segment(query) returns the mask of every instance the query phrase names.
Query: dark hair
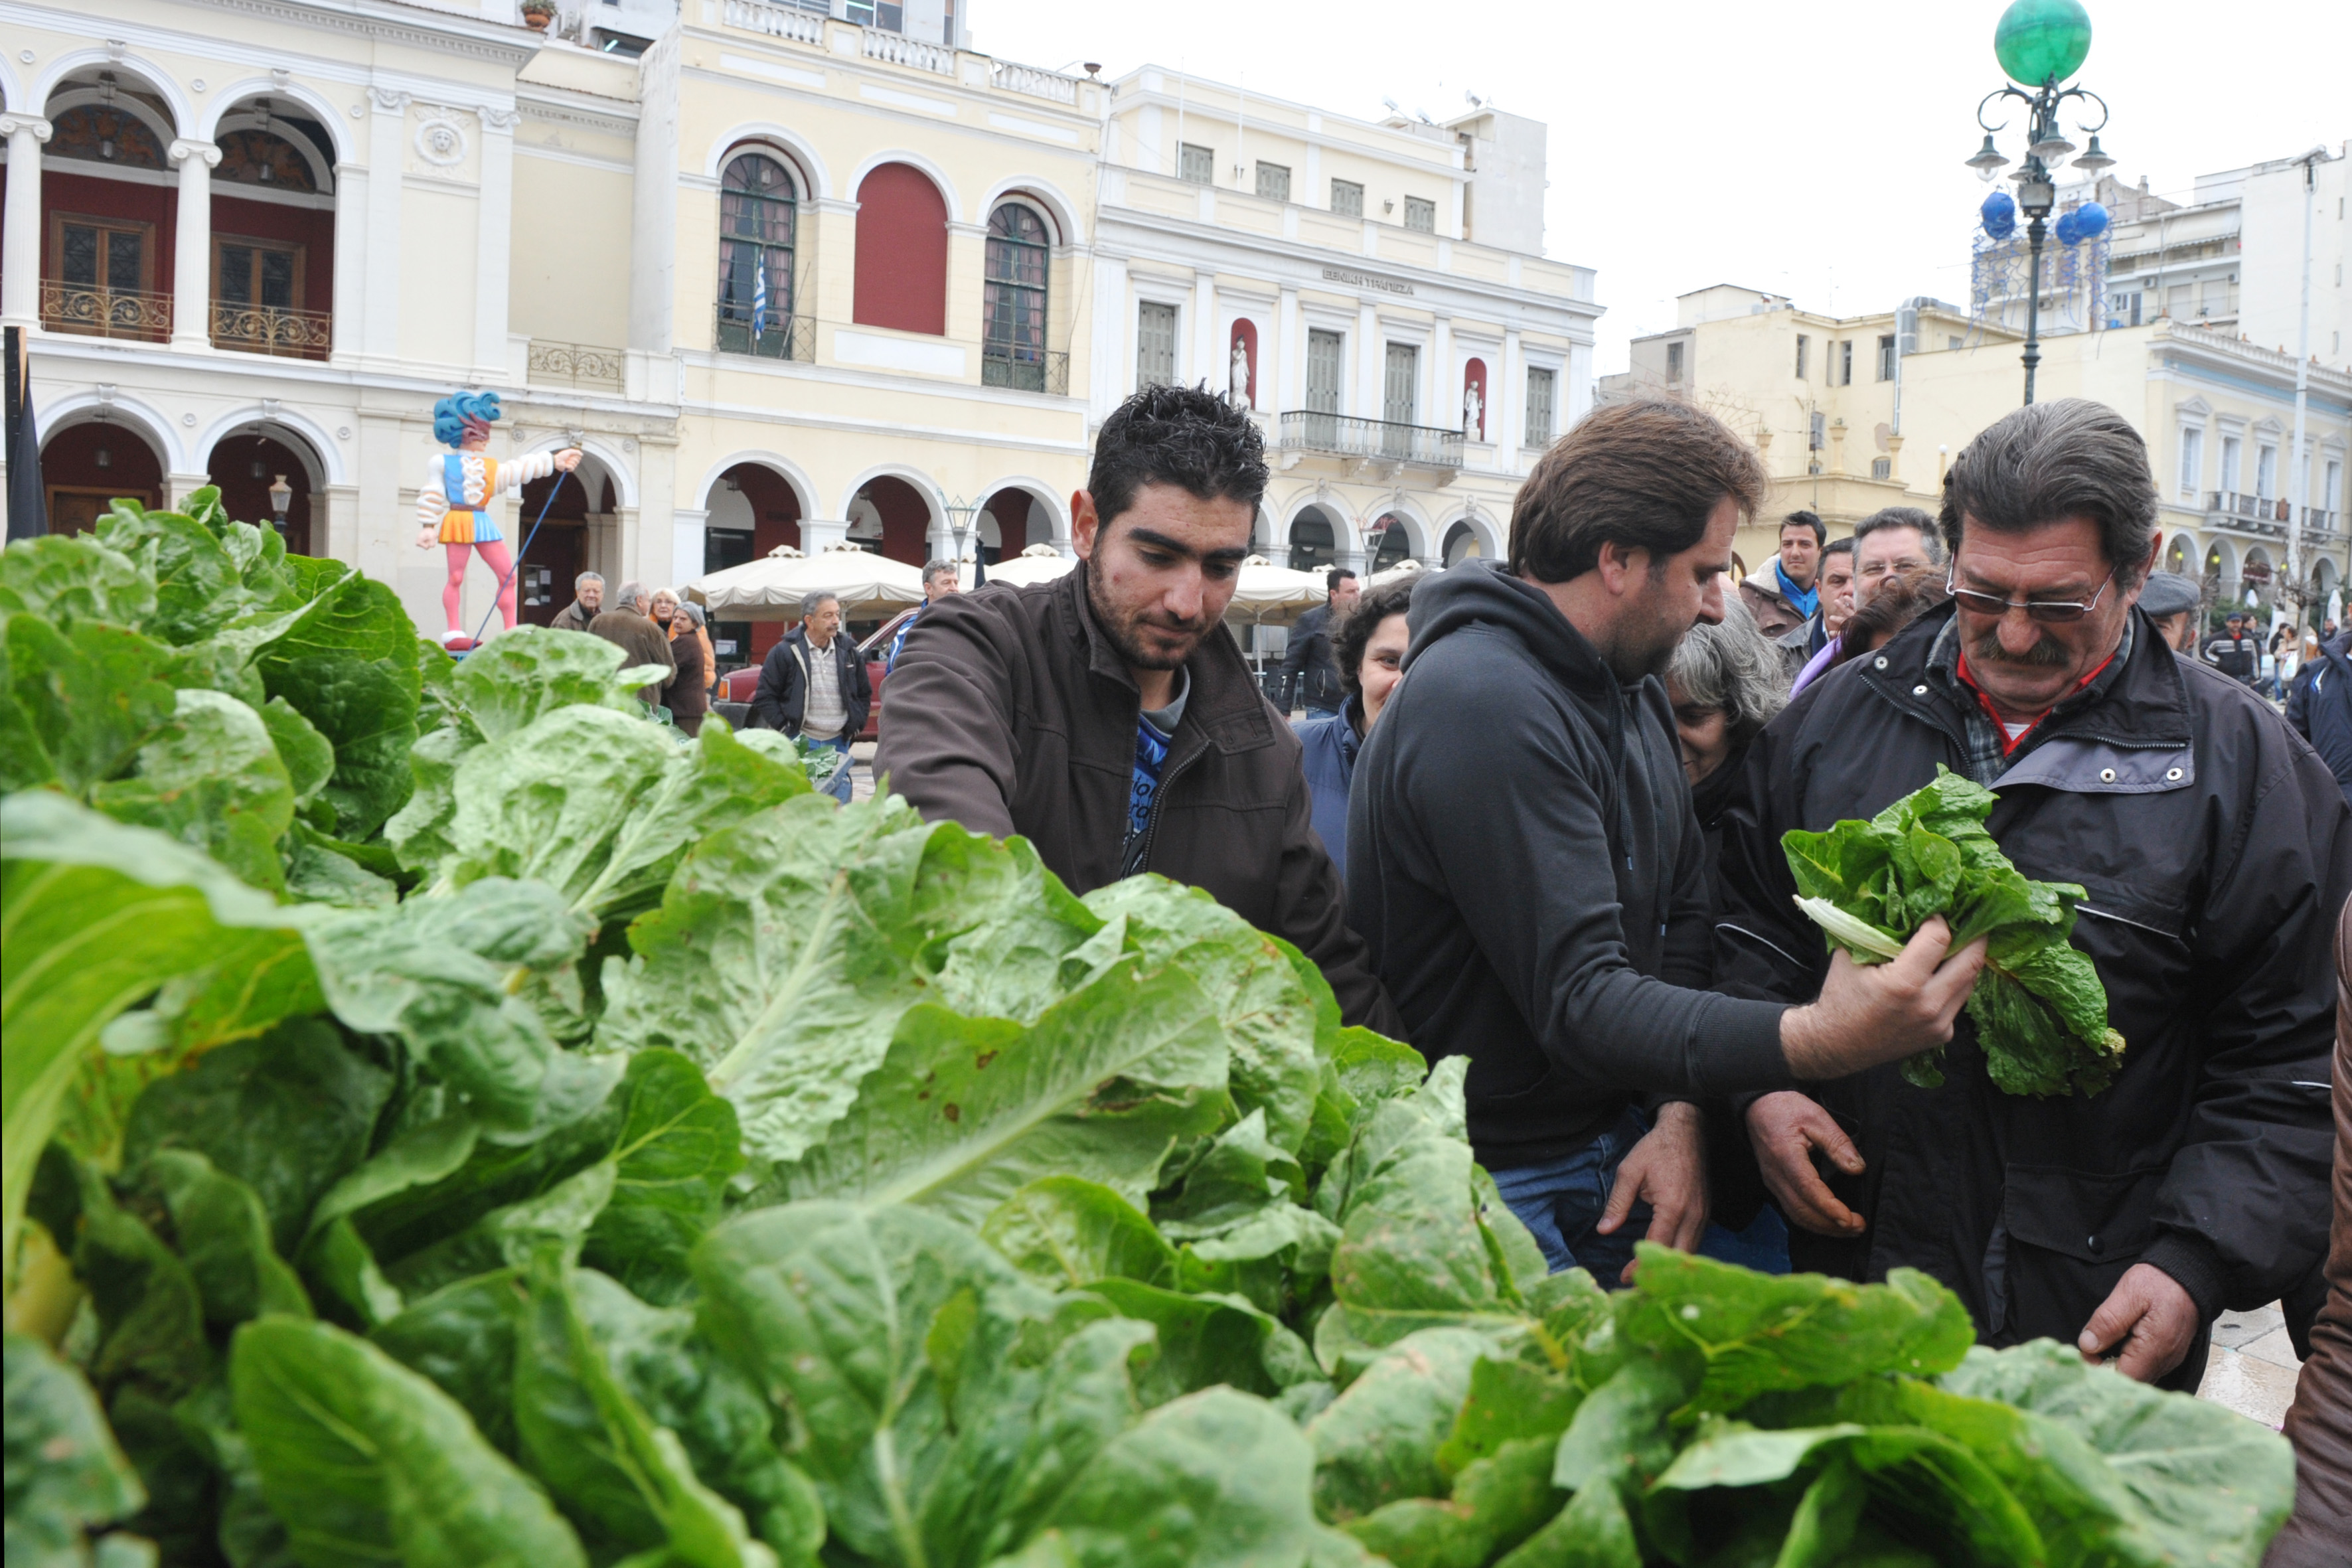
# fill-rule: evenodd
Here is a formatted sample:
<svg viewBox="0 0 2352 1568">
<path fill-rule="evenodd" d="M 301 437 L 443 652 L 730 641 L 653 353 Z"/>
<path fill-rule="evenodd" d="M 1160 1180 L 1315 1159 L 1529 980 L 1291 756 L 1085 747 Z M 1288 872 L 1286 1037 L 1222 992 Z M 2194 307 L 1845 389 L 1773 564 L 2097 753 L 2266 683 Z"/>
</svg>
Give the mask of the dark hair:
<svg viewBox="0 0 2352 1568">
<path fill-rule="evenodd" d="M 1937 536 L 1936 521 L 1924 510 L 1907 506 L 1890 506 L 1872 514 L 1856 524 L 1853 538 L 1855 545 L 1874 532 L 1898 527 L 1916 530 L 1928 562 L 1941 564 L 1943 551 Z"/>
<path fill-rule="evenodd" d="M 1759 507 L 1768 482 L 1762 464 L 1751 447 L 1714 416 L 1686 404 L 1659 398 L 1606 404 L 1585 416 L 1539 458 L 1517 496 L 1509 535 L 1509 570 L 1542 584 L 1567 582 L 1593 569 L 1604 542 L 1647 550 L 1656 570 L 1666 557 L 1689 549 L 1704 537 L 1709 517 L 1723 500 L 1731 498 L 1748 517 Z"/>
<path fill-rule="evenodd" d="M 2102 553 L 2115 572 L 2117 590 L 2134 587 L 2149 553 L 2158 519 L 2158 497 L 2142 436 L 2119 413 L 2091 400 L 2072 398 L 2019 407 L 1979 433 L 1958 456 L 1946 476 L 1939 521 L 1946 543 L 1956 552 L 1962 540 L 1964 519 L 1992 531 L 2028 532 L 2068 518 L 2087 517 L 2098 527 Z"/>
<path fill-rule="evenodd" d="M 1140 389 L 1112 411 L 1099 429 L 1087 485 L 1101 525 L 1106 528 L 1132 507 L 1139 489 L 1150 483 L 1175 484 L 1200 500 L 1228 499 L 1257 508 L 1269 480 L 1259 429 L 1241 408 L 1204 386 L 1187 387 L 1156 384 Z"/>
<path fill-rule="evenodd" d="M 1327 593 L 1336 590 L 1343 581 L 1355 579 L 1358 575 L 1353 570 L 1342 567 L 1335 567 L 1326 573 L 1326 584 Z"/>
<path fill-rule="evenodd" d="M 1826 540 L 1826 528 L 1821 518 L 1810 510 L 1799 510 L 1789 514 L 1782 520 L 1776 533 L 1784 532 L 1792 526 L 1809 529 L 1814 537 L 1818 548 Z"/>
<path fill-rule="evenodd" d="M 1842 553 L 1852 555 L 1855 549 L 1855 540 L 1850 536 L 1829 543 L 1823 547 L 1822 554 L 1825 562 L 1829 555 Z"/>
<path fill-rule="evenodd" d="M 1370 638 L 1382 620 L 1406 612 L 1418 574 L 1409 574 L 1366 589 L 1333 636 L 1333 650 L 1346 689 L 1352 695 L 1360 695 L 1360 668 Z"/>
<path fill-rule="evenodd" d="M 1870 651 L 1874 640 L 1882 636 L 1890 637 L 1948 599 L 1941 573 L 1932 568 L 1916 568 L 1890 576 L 1865 604 L 1859 606 L 1848 619 L 1840 636 L 1840 650 L 1834 663 L 1843 663 Z"/>
</svg>

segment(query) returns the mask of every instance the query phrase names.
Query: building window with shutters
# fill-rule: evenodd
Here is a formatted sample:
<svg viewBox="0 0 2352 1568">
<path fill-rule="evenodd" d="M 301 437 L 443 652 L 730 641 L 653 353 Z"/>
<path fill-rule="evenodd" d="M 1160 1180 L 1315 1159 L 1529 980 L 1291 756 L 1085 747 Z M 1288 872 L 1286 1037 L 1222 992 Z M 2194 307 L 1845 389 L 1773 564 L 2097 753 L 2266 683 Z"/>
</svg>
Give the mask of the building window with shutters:
<svg viewBox="0 0 2352 1568">
<path fill-rule="evenodd" d="M 303 298 L 304 246 L 230 236 L 214 237 L 212 338 L 217 346 L 271 352 L 289 333 L 285 329 L 289 313 L 301 309 Z"/>
<path fill-rule="evenodd" d="M 1529 448 L 1548 447 L 1554 435 L 1556 374 L 1551 368 L 1532 367 L 1528 371 L 1525 426 L 1523 445 Z"/>
<path fill-rule="evenodd" d="M 1890 479 L 1892 473 L 1892 459 L 1888 458 L 1876 458 L 1873 459 L 1871 476 L 1874 479 L 1882 480 Z"/>
<path fill-rule="evenodd" d="M 1826 446 L 1826 415 L 1818 411 L 1814 411 L 1809 414 L 1809 450 L 1819 451 Z"/>
<path fill-rule="evenodd" d="M 1255 163 L 1255 194 L 1261 197 L 1286 203 L 1290 198 L 1291 169 L 1262 161 Z"/>
<path fill-rule="evenodd" d="M 1061 390 L 1049 385 L 1046 338 L 1050 245 L 1045 222 L 1037 212 L 1021 202 L 1004 202 L 991 214 L 985 247 L 983 315 L 983 384 L 1038 392 Z"/>
<path fill-rule="evenodd" d="M 777 159 L 759 153 L 745 153 L 730 160 L 722 174 L 717 299 L 717 347 L 721 351 L 779 358 L 807 357 L 792 353 L 797 193 L 786 167 Z"/>
<path fill-rule="evenodd" d="M 1679 341 L 1666 345 L 1666 362 L 1665 370 L 1666 379 L 1669 384 L 1679 384 L 1684 380 L 1685 365 L 1685 344 Z"/>
<path fill-rule="evenodd" d="M 1878 338 L 1877 379 L 1882 382 L 1890 382 L 1895 380 L 1896 339 L 1893 334 L 1884 334 Z"/>
<path fill-rule="evenodd" d="M 1839 384 L 1851 386 L 1853 381 L 1853 343 L 1852 340 L 1844 340 L 1840 343 Z"/>
<path fill-rule="evenodd" d="M 1407 195 L 1404 199 L 1404 226 L 1409 229 L 1425 233 L 1433 233 L 1435 228 L 1435 204 L 1432 200 Z"/>
<path fill-rule="evenodd" d="M 1809 373 L 1809 356 L 1810 340 L 1807 334 L 1797 334 L 1795 341 L 1795 363 L 1794 374 L 1799 380 L 1807 379 Z"/>
<path fill-rule="evenodd" d="M 1178 308 L 1171 303 L 1145 300 L 1139 307 L 1137 377 L 1139 387 L 1155 384 L 1173 384 L 1177 376 L 1176 349 Z"/>
<path fill-rule="evenodd" d="M 169 337 L 169 298 L 154 292 L 154 248 L 152 225 L 138 222 L 52 213 L 50 272 L 60 287 L 43 289 L 43 320 L 49 330 L 154 340 Z"/>
<path fill-rule="evenodd" d="M 1330 209 L 1335 216 L 1360 218 L 1364 212 L 1364 186 L 1360 183 L 1334 178 L 1330 184 Z"/>
<path fill-rule="evenodd" d="M 1328 449 L 1337 443 L 1344 359 L 1344 334 L 1336 331 L 1311 328 L 1308 333 L 1305 393 L 1308 444 Z"/>
<path fill-rule="evenodd" d="M 2202 429 L 2184 426 L 2181 431 L 2180 443 L 2179 493 L 2185 498 L 2192 500 L 2196 498 L 2201 479 L 2201 462 Z"/>
<path fill-rule="evenodd" d="M 1383 420 L 1397 425 L 1417 424 L 1418 349 L 1415 345 L 1391 342 L 1386 345 L 1383 384 Z"/>
<path fill-rule="evenodd" d="M 1212 148 L 1190 143 L 1180 143 L 1178 177 L 1184 182 L 1204 184 L 1213 184 L 1213 153 Z"/>
</svg>

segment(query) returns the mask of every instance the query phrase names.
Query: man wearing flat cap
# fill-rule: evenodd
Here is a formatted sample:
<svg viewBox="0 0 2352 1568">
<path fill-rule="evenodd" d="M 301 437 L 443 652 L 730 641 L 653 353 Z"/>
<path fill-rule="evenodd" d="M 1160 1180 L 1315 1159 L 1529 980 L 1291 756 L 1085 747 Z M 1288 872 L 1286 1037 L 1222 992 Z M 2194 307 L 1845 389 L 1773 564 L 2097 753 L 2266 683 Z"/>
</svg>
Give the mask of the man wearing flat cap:
<svg viewBox="0 0 2352 1568">
<path fill-rule="evenodd" d="M 2200 598 L 2199 584 L 2180 574 L 2155 571 L 2147 577 L 2139 601 L 2139 609 L 2154 622 L 2164 642 L 2178 653 L 2193 655 L 2196 650 L 2196 615 Z"/>
</svg>

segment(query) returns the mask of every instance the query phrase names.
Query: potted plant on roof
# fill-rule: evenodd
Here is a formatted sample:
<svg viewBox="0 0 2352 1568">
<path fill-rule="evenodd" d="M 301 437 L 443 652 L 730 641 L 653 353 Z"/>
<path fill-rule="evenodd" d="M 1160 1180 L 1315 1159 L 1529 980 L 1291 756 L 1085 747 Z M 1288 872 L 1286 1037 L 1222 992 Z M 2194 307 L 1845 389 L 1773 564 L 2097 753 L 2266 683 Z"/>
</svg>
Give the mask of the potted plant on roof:
<svg viewBox="0 0 2352 1568">
<path fill-rule="evenodd" d="M 520 0 L 520 7 L 524 25 L 535 31 L 545 31 L 551 24 L 556 15 L 555 0 Z"/>
</svg>

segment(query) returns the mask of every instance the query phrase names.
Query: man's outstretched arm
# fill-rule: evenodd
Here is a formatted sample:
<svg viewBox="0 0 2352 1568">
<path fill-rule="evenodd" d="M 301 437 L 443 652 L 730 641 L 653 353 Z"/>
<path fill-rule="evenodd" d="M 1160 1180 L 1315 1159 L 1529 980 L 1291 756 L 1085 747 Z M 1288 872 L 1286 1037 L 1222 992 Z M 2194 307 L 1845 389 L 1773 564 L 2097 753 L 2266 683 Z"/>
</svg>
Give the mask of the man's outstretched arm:
<svg viewBox="0 0 2352 1568">
<path fill-rule="evenodd" d="M 874 766 L 877 779 L 910 802 L 926 820 L 953 820 L 971 831 L 1004 837 L 1016 832 L 1011 805 L 1016 784 L 1010 673 L 1002 648 L 987 635 L 988 620 L 950 600 L 926 613 L 912 628 L 887 679 L 891 700 L 884 707 Z"/>
</svg>

